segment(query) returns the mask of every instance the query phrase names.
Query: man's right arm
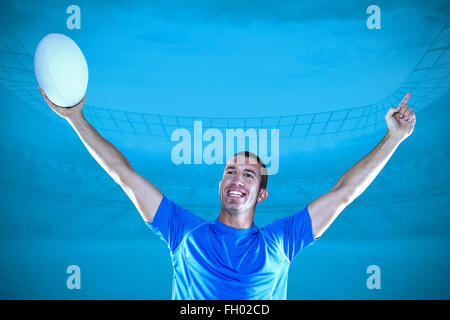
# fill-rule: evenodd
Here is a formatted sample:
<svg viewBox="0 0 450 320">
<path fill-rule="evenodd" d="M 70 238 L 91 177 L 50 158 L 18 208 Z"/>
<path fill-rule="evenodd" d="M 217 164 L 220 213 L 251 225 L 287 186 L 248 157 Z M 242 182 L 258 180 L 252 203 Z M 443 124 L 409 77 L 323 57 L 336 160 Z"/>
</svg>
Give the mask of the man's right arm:
<svg viewBox="0 0 450 320">
<path fill-rule="evenodd" d="M 67 119 L 89 152 L 100 165 L 125 192 L 138 210 L 145 222 L 152 222 L 154 216 L 163 197 L 162 193 L 151 183 L 148 180 L 136 173 L 129 162 L 117 148 L 104 138 L 90 125 L 81 112 Z"/>
<path fill-rule="evenodd" d="M 145 222 L 151 223 L 157 211 L 163 197 L 162 193 L 151 183 L 148 180 L 136 173 L 129 162 L 117 148 L 99 134 L 92 125 L 88 123 L 83 114 L 82 110 L 84 103 L 84 99 L 74 106 L 69 108 L 64 108 L 56 106 L 48 99 L 43 91 L 41 91 L 42 95 L 53 111 L 66 120 L 71 125 L 89 152 L 100 165 L 111 177 L 114 181 L 120 185 L 138 210 Z"/>
</svg>

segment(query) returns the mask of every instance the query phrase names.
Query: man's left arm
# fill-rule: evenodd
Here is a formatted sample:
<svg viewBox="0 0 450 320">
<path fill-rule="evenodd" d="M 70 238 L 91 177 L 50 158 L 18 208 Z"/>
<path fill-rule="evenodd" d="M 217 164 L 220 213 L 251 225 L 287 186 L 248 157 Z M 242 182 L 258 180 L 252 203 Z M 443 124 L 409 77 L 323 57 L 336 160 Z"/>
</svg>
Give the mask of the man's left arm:
<svg viewBox="0 0 450 320">
<path fill-rule="evenodd" d="M 413 131 L 416 120 L 415 114 L 410 107 L 406 104 L 410 96 L 409 92 L 397 107 L 390 108 L 385 117 L 388 129 L 387 133 L 374 149 L 367 155 L 355 164 L 339 178 L 335 186 L 327 193 L 320 196 L 309 204 L 307 208 L 310 215 L 314 234 L 314 239 L 320 237 L 323 233 L 343 210 L 346 207 L 355 199 L 365 191 L 388 161 L 402 141 L 404 141 Z"/>
</svg>

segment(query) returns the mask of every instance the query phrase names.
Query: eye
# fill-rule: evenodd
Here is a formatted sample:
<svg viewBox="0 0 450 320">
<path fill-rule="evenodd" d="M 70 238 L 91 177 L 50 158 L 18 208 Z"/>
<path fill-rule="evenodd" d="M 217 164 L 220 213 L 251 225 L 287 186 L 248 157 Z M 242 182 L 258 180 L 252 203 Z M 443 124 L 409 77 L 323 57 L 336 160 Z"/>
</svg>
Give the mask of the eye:
<svg viewBox="0 0 450 320">
<path fill-rule="evenodd" d="M 244 176 L 249 178 L 254 179 L 254 176 L 248 173 L 245 173 Z"/>
</svg>

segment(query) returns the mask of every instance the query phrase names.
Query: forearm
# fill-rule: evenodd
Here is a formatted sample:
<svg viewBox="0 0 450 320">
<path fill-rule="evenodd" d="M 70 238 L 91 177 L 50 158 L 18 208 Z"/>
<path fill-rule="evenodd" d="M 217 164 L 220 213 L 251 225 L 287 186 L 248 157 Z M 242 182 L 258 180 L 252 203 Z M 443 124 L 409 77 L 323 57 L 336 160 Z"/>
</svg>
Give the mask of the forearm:
<svg viewBox="0 0 450 320">
<path fill-rule="evenodd" d="M 385 117 L 389 131 L 371 152 L 355 164 L 346 172 L 339 179 L 334 187 L 328 192 L 313 200 L 308 206 L 308 211 L 310 215 L 315 238 L 320 237 L 329 226 L 344 209 L 344 208 L 362 193 L 373 181 L 391 157 L 401 142 L 407 138 L 412 133 L 416 121 L 414 112 L 406 104 L 410 96 L 409 92 L 398 106 L 390 108 Z"/>
<path fill-rule="evenodd" d="M 340 190 L 347 200 L 347 202 L 351 202 L 361 194 L 373 181 L 391 157 L 401 142 L 401 139 L 388 132 L 372 151 L 349 169 L 338 181 L 334 188 Z"/>
<path fill-rule="evenodd" d="M 68 123 L 71 125 L 89 152 L 105 171 L 118 183 L 120 183 L 121 175 L 121 171 L 125 169 L 131 168 L 131 165 L 118 149 L 108 141 L 101 136 L 89 122 L 85 118 L 81 111 L 80 113 L 67 119 Z"/>
</svg>

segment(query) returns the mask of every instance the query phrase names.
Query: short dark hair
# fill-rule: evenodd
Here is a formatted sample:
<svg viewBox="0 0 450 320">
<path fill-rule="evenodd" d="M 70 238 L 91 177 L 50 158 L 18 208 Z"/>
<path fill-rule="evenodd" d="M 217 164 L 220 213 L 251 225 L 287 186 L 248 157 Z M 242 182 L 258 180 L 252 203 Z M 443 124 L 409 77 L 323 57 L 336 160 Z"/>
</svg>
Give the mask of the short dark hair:
<svg viewBox="0 0 450 320">
<path fill-rule="evenodd" d="M 260 185 L 260 189 L 266 189 L 267 187 L 268 179 L 267 168 L 265 164 L 261 159 L 260 157 L 253 153 L 248 151 L 240 151 L 233 156 L 233 158 L 240 155 L 244 155 L 247 158 L 252 159 L 256 159 L 257 164 L 259 164 L 261 168 L 260 173 L 261 178 Z"/>
</svg>

